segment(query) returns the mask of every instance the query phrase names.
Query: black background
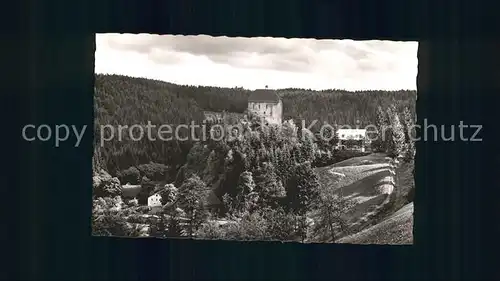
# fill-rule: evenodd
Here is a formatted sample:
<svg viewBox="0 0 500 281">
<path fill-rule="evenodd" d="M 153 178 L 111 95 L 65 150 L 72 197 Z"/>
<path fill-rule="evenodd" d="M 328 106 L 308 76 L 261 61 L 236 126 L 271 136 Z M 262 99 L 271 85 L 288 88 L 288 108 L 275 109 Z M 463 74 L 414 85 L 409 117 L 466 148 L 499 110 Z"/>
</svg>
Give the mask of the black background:
<svg viewBox="0 0 500 281">
<path fill-rule="evenodd" d="M 244 280 L 347 279 L 458 280 L 500 279 L 496 272 L 500 217 L 498 205 L 499 169 L 498 129 L 494 126 L 499 119 L 499 48 L 494 7 L 466 6 L 458 1 L 450 5 L 440 5 L 431 1 L 303 1 L 295 0 L 279 1 L 245 0 L 223 1 L 36 1 L 3 8 L 1 65 L 5 68 L 1 85 L 3 164 L 0 184 L 5 194 L 2 198 L 2 253 L 4 257 L 0 277 L 27 280 L 157 280 Z M 65 124 L 93 126 L 93 93 L 95 33 L 121 33 L 202 34 L 250 37 L 254 36 L 404 40 L 419 41 L 418 91 L 417 116 L 435 124 L 482 124 L 482 142 L 429 142 L 417 144 L 414 246 L 378 246 L 277 243 L 101 238 L 90 237 L 92 136 L 89 129 L 77 149 L 70 140 L 57 149 L 51 142 L 22 142 L 21 129 L 24 124 Z"/>
</svg>

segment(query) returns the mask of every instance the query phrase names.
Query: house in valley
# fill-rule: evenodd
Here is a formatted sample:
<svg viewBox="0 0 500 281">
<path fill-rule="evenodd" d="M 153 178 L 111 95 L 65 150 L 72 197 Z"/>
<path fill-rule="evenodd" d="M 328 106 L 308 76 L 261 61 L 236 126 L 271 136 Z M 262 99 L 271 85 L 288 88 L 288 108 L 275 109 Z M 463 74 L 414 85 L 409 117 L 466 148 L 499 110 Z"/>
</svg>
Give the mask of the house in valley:
<svg viewBox="0 0 500 281">
<path fill-rule="evenodd" d="M 150 209 L 150 212 L 155 213 L 157 213 L 162 210 L 162 197 L 160 194 L 156 193 L 148 197 L 147 202 L 148 200 L 147 204 Z"/>
<path fill-rule="evenodd" d="M 250 95 L 248 99 L 248 111 L 258 115 L 264 117 L 267 122 L 271 124 L 281 124 L 283 116 L 283 104 L 281 100 L 276 91 L 268 89 L 266 85 L 266 89 L 260 89 L 253 91 Z"/>
<path fill-rule="evenodd" d="M 148 207 L 161 207 L 162 205 L 162 196 L 160 194 L 156 193 L 148 197 Z"/>
</svg>

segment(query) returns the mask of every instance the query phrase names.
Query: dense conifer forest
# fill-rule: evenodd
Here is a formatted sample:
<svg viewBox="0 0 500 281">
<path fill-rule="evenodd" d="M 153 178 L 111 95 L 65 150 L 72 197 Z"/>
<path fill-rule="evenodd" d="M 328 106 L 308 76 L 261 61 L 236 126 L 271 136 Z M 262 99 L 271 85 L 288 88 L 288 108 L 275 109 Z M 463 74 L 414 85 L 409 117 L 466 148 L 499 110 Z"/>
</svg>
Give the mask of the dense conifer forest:
<svg viewBox="0 0 500 281">
<path fill-rule="evenodd" d="M 177 85 L 160 81 L 116 75 L 103 75 L 97 74 L 95 80 L 95 140 L 99 141 L 99 126 L 109 124 L 116 126 L 121 125 L 145 124 L 149 121 L 153 124 L 188 124 L 192 121 L 201 124 L 204 118 L 203 111 L 224 111 L 241 113 L 245 112 L 250 91 L 240 88 L 225 88 Z M 333 125 L 365 126 L 377 123 L 377 107 L 387 108 L 392 104 L 399 113 L 407 107 L 414 116 L 415 110 L 416 92 L 407 90 L 395 91 L 364 91 L 350 92 L 336 89 L 319 91 L 299 89 L 280 89 L 278 93 L 284 104 L 283 120 L 295 119 L 297 126 L 301 126 L 303 119 L 307 127 L 316 119 L 316 125 L 312 127 L 313 131 L 324 122 Z M 101 154 L 104 167 L 112 174 L 129 167 L 152 162 L 159 163 L 178 168 L 185 163 L 187 155 L 193 144 L 189 141 L 153 142 L 145 138 L 141 142 L 129 141 L 117 142 L 116 138 L 102 147 Z"/>
</svg>

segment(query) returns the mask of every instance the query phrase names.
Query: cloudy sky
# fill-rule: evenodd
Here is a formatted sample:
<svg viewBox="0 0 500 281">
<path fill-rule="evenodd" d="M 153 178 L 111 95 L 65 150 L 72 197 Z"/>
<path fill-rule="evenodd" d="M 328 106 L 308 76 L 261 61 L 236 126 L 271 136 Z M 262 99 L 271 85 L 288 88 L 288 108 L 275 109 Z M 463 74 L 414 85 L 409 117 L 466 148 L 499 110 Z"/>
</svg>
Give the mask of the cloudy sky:
<svg viewBox="0 0 500 281">
<path fill-rule="evenodd" d="M 417 61 L 418 42 L 372 41 L 295 39 L 260 37 L 256 38 L 196 36 L 135 34 L 98 34 L 96 38 L 95 73 L 121 74 L 130 76 L 150 78 L 179 84 L 230 87 L 243 87 L 249 89 L 262 88 L 266 85 L 274 89 L 282 88 L 341 89 L 351 90 L 370 89 L 416 89 Z"/>
</svg>

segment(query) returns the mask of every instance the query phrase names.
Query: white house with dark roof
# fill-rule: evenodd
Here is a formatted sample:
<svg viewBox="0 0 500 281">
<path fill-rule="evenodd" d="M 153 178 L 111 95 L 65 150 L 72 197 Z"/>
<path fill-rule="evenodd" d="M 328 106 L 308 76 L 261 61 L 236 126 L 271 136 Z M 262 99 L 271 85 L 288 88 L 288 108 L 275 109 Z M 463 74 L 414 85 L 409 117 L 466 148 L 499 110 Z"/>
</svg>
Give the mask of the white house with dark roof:
<svg viewBox="0 0 500 281">
<path fill-rule="evenodd" d="M 260 89 L 253 91 L 250 95 L 248 99 L 248 111 L 264 117 L 270 124 L 282 124 L 283 105 L 281 100 L 275 90 L 265 89 Z"/>
<path fill-rule="evenodd" d="M 339 142 L 339 147 L 359 150 L 363 152 L 365 151 L 365 147 L 368 141 L 366 129 L 337 129 L 337 135 Z"/>
<path fill-rule="evenodd" d="M 157 207 L 162 206 L 162 196 L 160 194 L 156 193 L 148 197 L 148 206 L 151 207 Z"/>
</svg>

